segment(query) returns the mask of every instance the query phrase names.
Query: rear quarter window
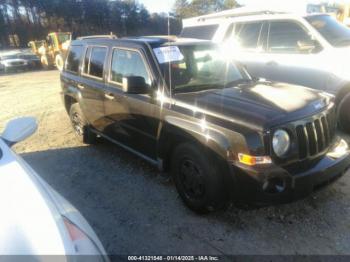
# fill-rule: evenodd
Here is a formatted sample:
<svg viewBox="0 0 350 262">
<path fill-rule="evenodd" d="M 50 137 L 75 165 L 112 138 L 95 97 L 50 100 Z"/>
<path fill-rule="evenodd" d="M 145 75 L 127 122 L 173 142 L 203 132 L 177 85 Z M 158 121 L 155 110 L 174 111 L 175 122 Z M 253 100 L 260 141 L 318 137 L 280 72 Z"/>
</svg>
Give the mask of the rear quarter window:
<svg viewBox="0 0 350 262">
<path fill-rule="evenodd" d="M 83 46 L 81 45 L 77 45 L 75 46 L 71 46 L 67 57 L 66 64 L 66 70 L 74 73 L 78 73 L 79 69 L 79 67 L 83 52 Z"/>
<path fill-rule="evenodd" d="M 213 25 L 205 25 L 201 26 L 187 27 L 183 28 L 182 32 L 181 32 L 180 36 L 186 38 L 193 38 L 207 40 L 212 40 L 219 26 L 220 25 L 217 24 Z"/>
</svg>

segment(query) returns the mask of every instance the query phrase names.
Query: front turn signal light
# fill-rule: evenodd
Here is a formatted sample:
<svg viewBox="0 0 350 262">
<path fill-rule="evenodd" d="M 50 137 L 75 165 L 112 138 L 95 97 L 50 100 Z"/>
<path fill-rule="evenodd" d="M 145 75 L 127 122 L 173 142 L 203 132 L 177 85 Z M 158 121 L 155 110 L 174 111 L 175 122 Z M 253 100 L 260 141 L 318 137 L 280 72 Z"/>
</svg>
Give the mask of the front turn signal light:
<svg viewBox="0 0 350 262">
<path fill-rule="evenodd" d="M 272 162 L 271 158 L 268 156 L 253 156 L 241 153 L 238 154 L 238 159 L 240 163 L 250 166 L 260 165 L 267 164 L 271 164 Z"/>
</svg>

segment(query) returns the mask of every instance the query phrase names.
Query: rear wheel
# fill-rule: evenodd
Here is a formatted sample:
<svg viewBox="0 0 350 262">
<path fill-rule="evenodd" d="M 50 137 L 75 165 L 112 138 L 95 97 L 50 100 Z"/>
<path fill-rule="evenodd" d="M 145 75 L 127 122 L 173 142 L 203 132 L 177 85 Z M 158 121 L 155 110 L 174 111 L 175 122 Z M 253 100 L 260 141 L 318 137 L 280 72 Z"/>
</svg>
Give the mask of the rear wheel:
<svg viewBox="0 0 350 262">
<path fill-rule="evenodd" d="M 41 63 L 42 67 L 46 70 L 50 70 L 53 69 L 53 66 L 51 61 L 47 55 L 43 55 L 42 57 L 41 55 Z"/>
<path fill-rule="evenodd" d="M 70 107 L 69 114 L 72 126 L 74 130 L 76 136 L 80 142 L 87 144 L 92 144 L 96 143 L 97 138 L 96 134 L 92 132 L 82 112 L 78 103 L 75 103 Z"/>
<path fill-rule="evenodd" d="M 64 62 L 63 58 L 61 54 L 57 54 L 55 58 L 55 62 L 56 66 L 57 67 L 59 71 L 62 71 L 64 67 Z"/>
<path fill-rule="evenodd" d="M 171 166 L 172 175 L 178 192 L 183 201 L 189 208 L 198 213 L 206 213 L 224 208 L 227 206 L 228 200 L 224 184 L 223 174 L 220 167 L 215 159 L 199 150 L 198 146 L 186 143 L 178 146 L 175 150 L 172 157 Z"/>
<path fill-rule="evenodd" d="M 340 128 L 344 131 L 348 133 L 350 133 L 350 93 L 348 93 L 340 102 L 338 112 L 338 119 Z"/>
</svg>

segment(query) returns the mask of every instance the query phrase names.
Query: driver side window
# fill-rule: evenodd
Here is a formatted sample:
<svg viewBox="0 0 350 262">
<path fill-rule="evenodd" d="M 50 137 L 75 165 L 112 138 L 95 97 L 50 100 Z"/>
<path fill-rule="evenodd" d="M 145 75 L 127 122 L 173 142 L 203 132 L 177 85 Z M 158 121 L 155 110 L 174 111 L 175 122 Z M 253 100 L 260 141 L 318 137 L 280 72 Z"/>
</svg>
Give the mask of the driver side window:
<svg viewBox="0 0 350 262">
<path fill-rule="evenodd" d="M 270 27 L 268 36 L 268 44 L 267 51 L 271 53 L 310 53 L 316 50 L 319 46 L 316 41 L 314 41 L 307 31 L 303 27 L 297 23 L 292 21 L 270 21 Z"/>
<path fill-rule="evenodd" d="M 114 49 L 112 59 L 111 70 L 110 81 L 114 82 L 121 85 L 123 81 L 123 77 L 136 76 L 143 77 L 148 85 L 151 86 L 151 79 L 143 59 L 142 58 L 141 54 L 136 51 L 119 49 Z"/>
</svg>

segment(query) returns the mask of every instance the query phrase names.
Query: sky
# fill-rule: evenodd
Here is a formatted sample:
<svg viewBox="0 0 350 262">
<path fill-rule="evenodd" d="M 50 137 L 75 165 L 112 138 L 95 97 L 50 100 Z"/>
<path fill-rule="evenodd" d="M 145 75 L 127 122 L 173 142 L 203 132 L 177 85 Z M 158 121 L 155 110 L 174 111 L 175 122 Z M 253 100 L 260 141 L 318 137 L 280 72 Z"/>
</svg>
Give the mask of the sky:
<svg viewBox="0 0 350 262">
<path fill-rule="evenodd" d="M 243 5 L 252 5 L 257 6 L 261 5 L 266 8 L 269 6 L 278 7 L 280 6 L 286 8 L 286 6 L 291 6 L 292 9 L 300 9 L 304 8 L 302 6 L 309 2 L 319 2 L 319 0 L 263 0 L 265 1 L 259 0 L 237 0 L 237 2 Z M 139 2 L 145 5 L 148 10 L 152 13 L 155 12 L 167 12 L 171 11 L 175 0 L 139 0 Z M 341 2 L 346 0 L 333 0 L 329 2 Z"/>
<path fill-rule="evenodd" d="M 145 5 L 145 6 L 151 13 L 156 12 L 167 12 L 171 11 L 175 0 L 139 0 L 139 2 Z"/>
</svg>

